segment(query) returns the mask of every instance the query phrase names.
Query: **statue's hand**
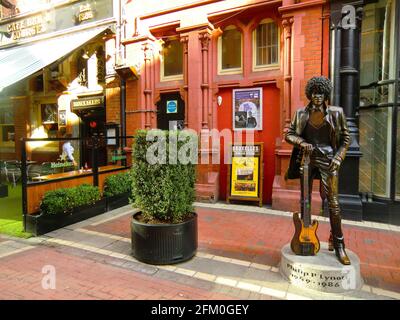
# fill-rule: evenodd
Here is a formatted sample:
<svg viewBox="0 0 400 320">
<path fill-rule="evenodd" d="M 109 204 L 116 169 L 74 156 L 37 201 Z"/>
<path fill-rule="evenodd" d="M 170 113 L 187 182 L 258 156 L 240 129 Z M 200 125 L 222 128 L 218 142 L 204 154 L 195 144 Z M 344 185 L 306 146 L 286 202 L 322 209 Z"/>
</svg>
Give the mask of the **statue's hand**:
<svg viewBox="0 0 400 320">
<path fill-rule="evenodd" d="M 310 152 L 313 151 L 314 148 L 313 145 L 306 142 L 301 142 L 300 145 L 300 147 L 306 151 L 306 152 Z"/>
<path fill-rule="evenodd" d="M 331 161 L 329 168 L 329 171 L 334 172 L 332 171 L 337 171 L 340 167 L 341 163 L 340 161 L 334 158 Z"/>
</svg>

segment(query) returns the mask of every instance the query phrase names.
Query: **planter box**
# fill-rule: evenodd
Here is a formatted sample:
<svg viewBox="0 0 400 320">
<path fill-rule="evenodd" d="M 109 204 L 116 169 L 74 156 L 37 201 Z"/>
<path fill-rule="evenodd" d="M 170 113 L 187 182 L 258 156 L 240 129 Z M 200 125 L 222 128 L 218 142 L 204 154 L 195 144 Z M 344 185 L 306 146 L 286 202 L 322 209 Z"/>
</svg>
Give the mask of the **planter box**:
<svg viewBox="0 0 400 320">
<path fill-rule="evenodd" d="M 3 184 L 0 184 L 0 198 L 7 197 L 8 195 L 8 186 Z"/>
<path fill-rule="evenodd" d="M 117 195 L 110 197 L 106 197 L 107 207 L 107 211 L 110 211 L 121 207 L 129 204 L 129 201 L 130 193 L 126 192 L 128 193 L 125 193 Z"/>
<path fill-rule="evenodd" d="M 103 213 L 106 212 L 106 199 L 101 199 L 101 200 L 92 205 L 75 208 L 72 214 L 45 215 L 41 213 L 42 214 L 36 215 L 26 215 L 25 222 L 25 230 L 37 236 L 41 235 L 72 224 L 82 221 Z"/>
<path fill-rule="evenodd" d="M 195 213 L 191 219 L 182 223 L 174 224 L 147 224 L 139 222 L 135 217 L 141 213 L 139 212 L 133 215 L 131 222 L 132 255 L 138 260 L 146 263 L 158 265 L 179 263 L 188 260 L 193 257 L 196 253 L 198 245 L 198 237 L 197 214 Z"/>
</svg>

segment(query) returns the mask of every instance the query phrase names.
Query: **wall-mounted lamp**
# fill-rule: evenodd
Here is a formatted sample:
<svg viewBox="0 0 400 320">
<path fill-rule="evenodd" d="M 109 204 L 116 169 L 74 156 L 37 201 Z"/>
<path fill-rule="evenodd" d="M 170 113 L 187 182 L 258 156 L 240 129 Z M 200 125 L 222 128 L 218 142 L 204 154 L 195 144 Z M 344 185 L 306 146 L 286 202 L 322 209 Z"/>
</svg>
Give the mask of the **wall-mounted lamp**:
<svg viewBox="0 0 400 320">
<path fill-rule="evenodd" d="M 222 97 L 220 96 L 217 97 L 217 102 L 218 106 L 221 106 L 222 104 Z"/>
</svg>

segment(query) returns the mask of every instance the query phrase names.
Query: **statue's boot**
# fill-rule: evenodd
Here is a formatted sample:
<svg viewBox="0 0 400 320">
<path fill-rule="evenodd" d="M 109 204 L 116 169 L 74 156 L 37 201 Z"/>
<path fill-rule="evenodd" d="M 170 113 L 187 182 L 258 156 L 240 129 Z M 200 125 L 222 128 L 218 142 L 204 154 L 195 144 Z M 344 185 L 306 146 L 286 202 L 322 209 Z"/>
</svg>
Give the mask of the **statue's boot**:
<svg viewBox="0 0 400 320">
<path fill-rule="evenodd" d="M 332 232 L 330 232 L 330 234 L 328 242 L 328 250 L 330 251 L 334 251 L 333 240 Z"/>
<path fill-rule="evenodd" d="M 346 250 L 345 252 L 344 238 L 343 236 L 340 238 L 334 236 L 333 239 L 333 244 L 335 251 L 335 253 L 339 261 L 344 265 L 350 265 L 351 263 L 349 258 L 347 255 Z"/>
</svg>

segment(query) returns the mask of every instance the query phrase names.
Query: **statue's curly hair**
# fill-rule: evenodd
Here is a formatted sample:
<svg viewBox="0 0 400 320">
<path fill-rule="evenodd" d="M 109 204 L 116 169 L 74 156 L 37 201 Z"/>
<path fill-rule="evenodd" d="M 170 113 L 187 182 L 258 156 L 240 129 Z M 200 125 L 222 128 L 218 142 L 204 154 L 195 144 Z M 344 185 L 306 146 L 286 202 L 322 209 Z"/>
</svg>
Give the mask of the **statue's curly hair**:
<svg viewBox="0 0 400 320">
<path fill-rule="evenodd" d="M 331 80 L 323 76 L 319 76 L 321 77 L 314 77 L 310 79 L 307 83 L 305 90 L 305 94 L 310 101 L 313 93 L 317 93 L 324 94 L 325 100 L 327 100 L 330 96 L 330 94 L 332 90 L 332 85 Z"/>
</svg>

